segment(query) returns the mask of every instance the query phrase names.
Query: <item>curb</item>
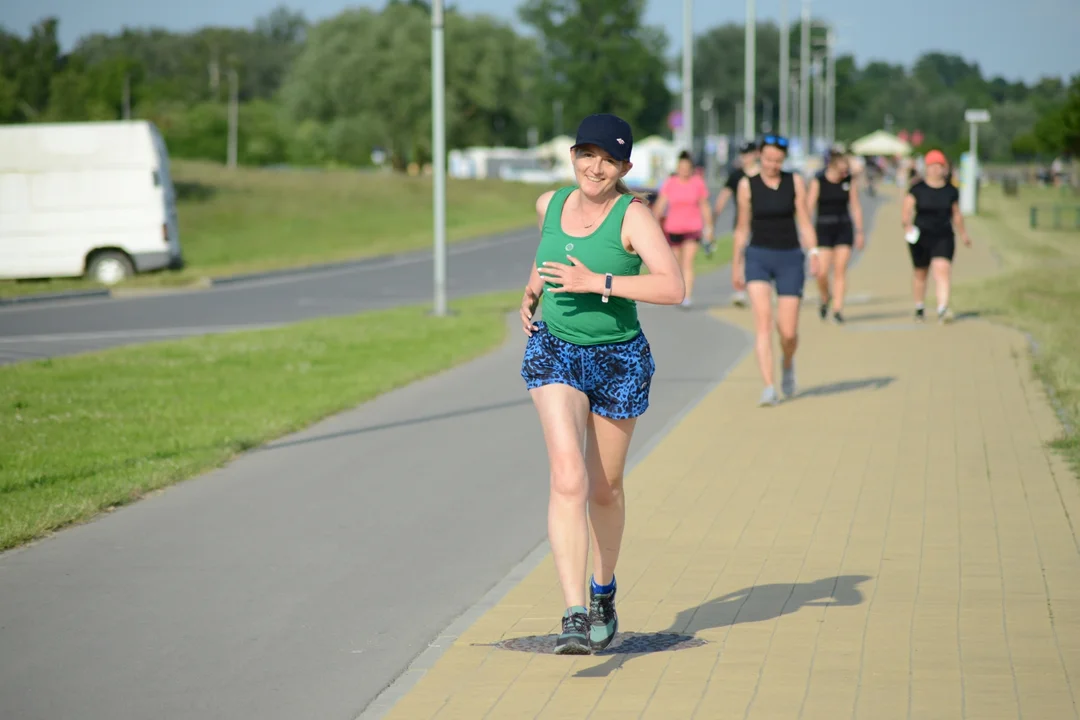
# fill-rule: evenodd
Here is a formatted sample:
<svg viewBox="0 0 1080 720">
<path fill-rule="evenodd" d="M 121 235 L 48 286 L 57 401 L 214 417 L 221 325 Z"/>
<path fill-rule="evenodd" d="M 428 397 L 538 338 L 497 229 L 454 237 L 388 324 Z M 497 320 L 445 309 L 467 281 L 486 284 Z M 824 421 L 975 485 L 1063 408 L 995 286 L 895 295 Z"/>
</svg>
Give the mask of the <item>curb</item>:
<svg viewBox="0 0 1080 720">
<path fill-rule="evenodd" d="M 108 297 L 112 295 L 111 290 L 107 289 L 100 290 L 74 291 L 35 294 L 23 296 L 17 296 L 6 298 L 0 298 L 0 306 L 24 304 L 53 300 L 72 299 L 78 299 L 92 297 Z"/>
</svg>

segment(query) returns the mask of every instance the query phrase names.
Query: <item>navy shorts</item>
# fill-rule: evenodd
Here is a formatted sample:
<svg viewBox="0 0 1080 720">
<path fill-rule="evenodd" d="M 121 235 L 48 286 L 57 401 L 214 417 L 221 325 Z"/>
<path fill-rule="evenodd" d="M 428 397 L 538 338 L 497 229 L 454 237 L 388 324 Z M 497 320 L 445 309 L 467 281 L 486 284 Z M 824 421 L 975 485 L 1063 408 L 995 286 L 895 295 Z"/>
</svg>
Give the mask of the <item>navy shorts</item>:
<svg viewBox="0 0 1080 720">
<path fill-rule="evenodd" d="M 534 332 L 527 342 L 521 369 L 521 374 L 529 390 L 551 384 L 565 384 L 582 392 L 588 397 L 592 413 L 614 420 L 635 418 L 643 414 L 649 406 L 649 393 L 655 365 L 649 344 L 643 332 L 629 341 L 589 346 L 576 345 L 556 337 L 547 330 L 546 324 L 541 321 L 535 323 L 540 329 Z"/>
<path fill-rule="evenodd" d="M 802 297 L 805 280 L 805 253 L 801 248 L 785 249 L 774 249 L 751 245 L 745 248 L 745 279 L 747 283 L 758 281 L 774 283 L 779 296 L 791 296 Z"/>
</svg>

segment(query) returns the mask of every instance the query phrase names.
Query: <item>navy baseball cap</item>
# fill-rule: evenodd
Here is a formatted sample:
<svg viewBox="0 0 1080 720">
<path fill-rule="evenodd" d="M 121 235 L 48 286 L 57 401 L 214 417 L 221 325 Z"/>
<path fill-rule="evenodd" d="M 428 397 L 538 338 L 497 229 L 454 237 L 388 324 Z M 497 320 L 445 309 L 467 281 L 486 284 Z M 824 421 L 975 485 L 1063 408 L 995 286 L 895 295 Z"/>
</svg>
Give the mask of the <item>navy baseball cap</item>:
<svg viewBox="0 0 1080 720">
<path fill-rule="evenodd" d="M 759 147 L 755 141 L 745 141 L 739 148 L 739 154 L 745 154 L 757 151 Z"/>
<path fill-rule="evenodd" d="M 633 143 L 632 131 L 630 125 L 622 119 L 612 114 L 592 114 L 583 120 L 578 128 L 574 147 L 588 144 L 597 146 L 609 153 L 614 159 L 621 161 L 629 161 Z"/>
</svg>

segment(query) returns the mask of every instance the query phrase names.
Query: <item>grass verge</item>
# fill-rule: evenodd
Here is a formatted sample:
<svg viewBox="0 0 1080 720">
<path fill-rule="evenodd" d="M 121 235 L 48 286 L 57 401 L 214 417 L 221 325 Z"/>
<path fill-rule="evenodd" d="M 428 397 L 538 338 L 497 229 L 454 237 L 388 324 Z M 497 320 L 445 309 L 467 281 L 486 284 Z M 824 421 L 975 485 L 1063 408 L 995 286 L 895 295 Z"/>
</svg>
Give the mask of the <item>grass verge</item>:
<svg viewBox="0 0 1080 720">
<path fill-rule="evenodd" d="M 1006 197 L 998 186 L 985 189 L 980 199 L 985 208 L 972 222 L 973 235 L 979 240 L 989 242 L 1002 259 L 1006 270 L 997 276 L 963 287 L 964 296 L 984 312 L 1030 334 L 1038 346 L 1034 359 L 1035 372 L 1051 391 L 1064 419 L 1072 428 L 1053 444 L 1065 454 L 1075 471 L 1080 474 L 1080 366 L 1080 251 L 1080 231 L 1032 231 L 1028 226 L 1028 213 L 1030 206 L 1053 198 L 1056 191 L 1025 187 L 1017 197 Z"/>
<path fill-rule="evenodd" d="M 395 174 L 346 171 L 281 171 L 247 168 L 230 169 L 207 162 L 176 161 L 171 172 L 177 189 L 180 236 L 187 267 L 181 271 L 167 271 L 138 276 L 124 283 L 123 287 L 185 286 L 204 278 L 374 256 L 430 247 L 432 232 L 432 179 Z M 547 187 L 499 180 L 449 180 L 447 184 L 447 238 L 451 242 L 535 225 L 535 200 Z M 28 282 L 0 281 L 0 297 L 59 291 L 101 289 L 99 285 L 74 278 Z"/>
<path fill-rule="evenodd" d="M 428 307 L 413 307 L 305 322 L 275 329 L 199 337 L 0 367 L 0 551 L 20 544 L 221 465 L 245 451 L 386 392 L 478 356 L 498 346 L 506 336 L 505 313 L 518 307 L 520 292 L 480 296 L 451 304 L 458 313 L 442 320 L 428 315 Z"/>
</svg>

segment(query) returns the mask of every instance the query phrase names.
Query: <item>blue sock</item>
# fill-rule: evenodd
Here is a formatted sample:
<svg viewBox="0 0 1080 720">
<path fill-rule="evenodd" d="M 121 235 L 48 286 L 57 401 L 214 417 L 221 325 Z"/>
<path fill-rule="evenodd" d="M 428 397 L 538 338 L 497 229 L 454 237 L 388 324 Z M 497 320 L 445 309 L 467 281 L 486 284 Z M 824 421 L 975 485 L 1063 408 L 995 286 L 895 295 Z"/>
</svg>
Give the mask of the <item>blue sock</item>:
<svg viewBox="0 0 1080 720">
<path fill-rule="evenodd" d="M 609 585 L 603 586 L 596 584 L 594 576 L 591 582 L 591 586 L 593 593 L 599 595 L 612 593 L 615 590 L 616 586 L 615 576 L 613 575 L 611 583 Z"/>
</svg>

